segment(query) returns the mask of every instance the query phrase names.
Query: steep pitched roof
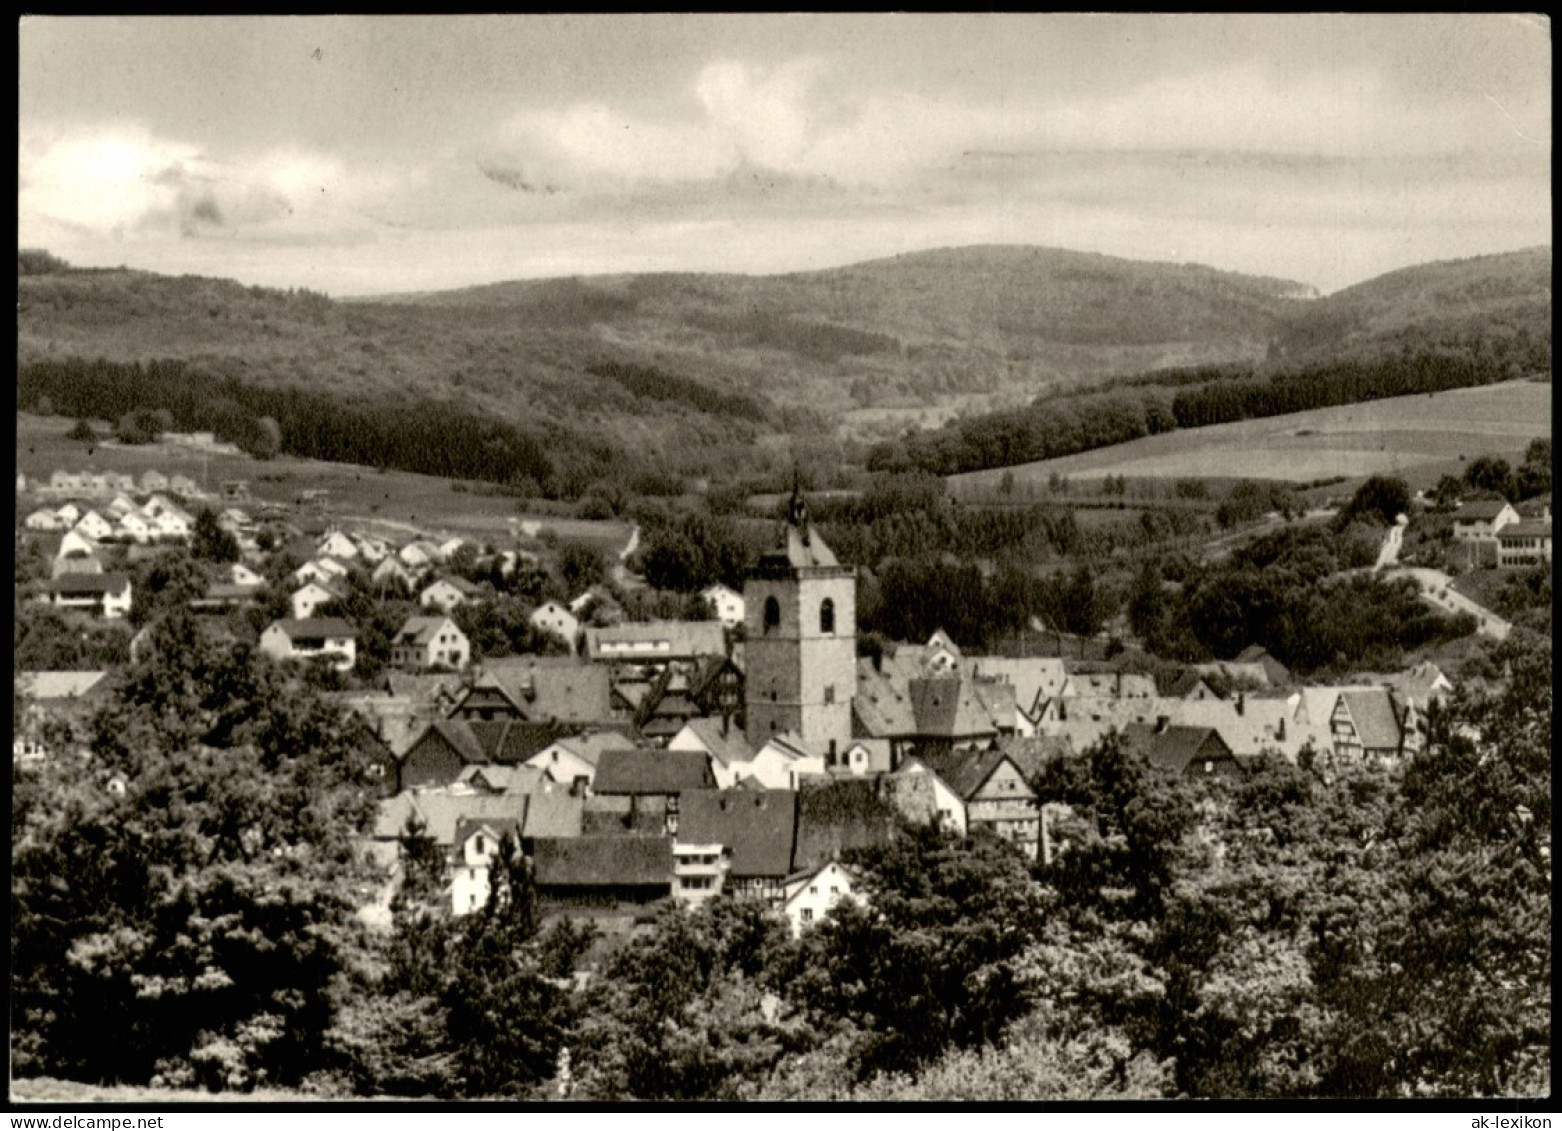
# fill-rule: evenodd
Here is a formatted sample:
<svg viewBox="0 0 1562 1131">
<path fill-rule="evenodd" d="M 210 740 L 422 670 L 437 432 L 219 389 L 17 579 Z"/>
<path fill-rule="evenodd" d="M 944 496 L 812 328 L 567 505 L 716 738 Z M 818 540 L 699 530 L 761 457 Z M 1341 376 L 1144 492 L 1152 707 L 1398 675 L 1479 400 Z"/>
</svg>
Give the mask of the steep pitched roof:
<svg viewBox="0 0 1562 1131">
<path fill-rule="evenodd" d="M 529 707 L 529 713 L 534 719 L 578 723 L 598 722 L 611 716 L 610 679 L 608 671 L 600 667 L 578 664 L 571 667 L 542 667 L 534 669 L 531 676 L 533 697 Z"/>
<path fill-rule="evenodd" d="M 551 745 L 557 745 L 567 750 L 594 768 L 598 766 L 604 753 L 610 750 L 623 750 L 630 749 L 632 745 L 624 735 L 613 731 L 572 735 L 561 738 Z"/>
<path fill-rule="evenodd" d="M 508 835 L 518 843 L 521 836 L 522 821 L 519 817 L 462 817 L 458 819 L 453 834 L 452 845 L 461 845 L 475 833 L 486 831 L 497 838 Z"/>
<path fill-rule="evenodd" d="M 686 844 L 721 844 L 731 851 L 731 874 L 740 877 L 784 877 L 791 867 L 796 820 L 797 796 L 794 791 L 782 790 L 757 792 L 743 791 L 693 790 L 681 795 L 677 841 Z"/>
<path fill-rule="evenodd" d="M 527 838 L 573 838 L 582 836 L 585 800 L 584 795 L 572 794 L 566 787 L 544 783 L 542 787 L 529 794 L 523 835 Z"/>
<path fill-rule="evenodd" d="M 1369 749 L 1399 749 L 1402 737 L 1398 712 L 1386 688 L 1341 691 L 1340 697 L 1345 701 L 1362 746 Z"/>
<path fill-rule="evenodd" d="M 1548 539 L 1552 537 L 1552 525 L 1551 521 L 1533 520 L 1522 520 L 1503 527 L 1497 533 L 1498 541 L 1505 541 L 1517 538 L 1543 538 Z"/>
<path fill-rule="evenodd" d="M 1011 658 L 982 656 L 970 658 L 961 669 L 979 677 L 1007 682 L 1014 687 L 1017 706 L 1029 712 L 1039 699 L 1048 699 L 1061 694 L 1068 681 L 1068 675 L 1062 658 L 1040 657 Z"/>
<path fill-rule="evenodd" d="M 870 659 L 858 660 L 857 692 L 853 700 L 853 736 L 890 738 L 914 736 L 917 732 L 917 722 L 909 695 L 885 673 L 875 670 Z"/>
<path fill-rule="evenodd" d="M 14 685 L 17 693 L 30 700 L 41 701 L 80 699 L 104 688 L 107 671 L 52 671 L 27 671 L 14 673 Z"/>
<path fill-rule="evenodd" d="M 995 734 L 998 728 L 982 693 L 978 692 L 974 683 L 956 678 L 913 679 L 906 684 L 918 735 L 929 737 L 967 738 Z M 1011 700 L 1009 717 L 1012 721 L 1013 704 Z"/>
<path fill-rule="evenodd" d="M 688 790 L 714 787 L 716 783 L 711 771 L 708 756 L 696 751 L 620 749 L 604 751 L 599 759 L 592 784 L 593 792 L 599 795 L 630 794 L 680 794 Z"/>
<path fill-rule="evenodd" d="M 462 820 L 506 818 L 523 821 L 527 804 L 527 794 L 452 793 L 442 790 L 423 790 L 410 794 L 413 806 L 425 825 L 425 833 L 441 846 L 447 848 L 454 844 L 458 825 Z"/>
<path fill-rule="evenodd" d="M 997 749 L 942 752 L 912 755 L 935 773 L 960 797 L 968 800 L 977 792 L 1002 762 L 1010 759 L 1004 751 Z"/>
<path fill-rule="evenodd" d="M 397 633 L 396 644 L 425 646 L 432 641 L 448 623 L 457 632 L 461 631 L 447 616 L 411 616 Z"/>
<path fill-rule="evenodd" d="M 480 782 L 494 792 L 509 793 L 531 793 L 544 781 L 545 771 L 526 764 L 471 764 L 464 767 L 456 780 L 470 784 L 476 784 Z"/>
<path fill-rule="evenodd" d="M 60 593 L 108 593 L 118 594 L 128 589 L 130 584 L 128 576 L 118 573 L 69 573 L 44 583 L 44 588 L 48 591 Z"/>
<path fill-rule="evenodd" d="M 668 837 L 606 835 L 569 838 L 539 838 L 534 841 L 533 854 L 536 881 L 539 887 L 558 887 L 671 886 L 673 870 L 672 838 Z"/>
<path fill-rule="evenodd" d="M 723 720 L 714 718 L 700 717 L 690 719 L 684 724 L 707 749 L 715 759 L 724 765 L 748 761 L 753 757 L 744 731 L 733 725 L 723 734 Z"/>
<path fill-rule="evenodd" d="M 1504 500 L 1477 500 L 1464 503 L 1457 508 L 1453 514 L 1454 521 L 1489 521 L 1495 518 L 1510 505 Z"/>
<path fill-rule="evenodd" d="M 1232 752 L 1215 728 L 1177 725 L 1170 725 L 1162 730 L 1143 724 L 1133 724 L 1123 729 L 1124 740 L 1131 747 L 1140 751 L 1153 767 L 1178 773 L 1182 773 L 1212 738 L 1227 756 Z"/>
</svg>

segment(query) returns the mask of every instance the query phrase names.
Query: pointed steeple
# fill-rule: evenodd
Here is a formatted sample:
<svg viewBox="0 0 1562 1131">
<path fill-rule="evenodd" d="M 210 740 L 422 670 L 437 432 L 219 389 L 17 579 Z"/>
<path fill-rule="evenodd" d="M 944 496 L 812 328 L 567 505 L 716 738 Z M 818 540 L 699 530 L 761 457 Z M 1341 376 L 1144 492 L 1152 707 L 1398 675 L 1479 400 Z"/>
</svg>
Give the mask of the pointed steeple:
<svg viewBox="0 0 1562 1131">
<path fill-rule="evenodd" d="M 793 486 L 788 508 L 788 521 L 791 526 L 798 528 L 803 546 L 808 546 L 810 542 L 809 526 L 806 505 L 801 489 L 799 470 L 794 465 Z"/>
</svg>

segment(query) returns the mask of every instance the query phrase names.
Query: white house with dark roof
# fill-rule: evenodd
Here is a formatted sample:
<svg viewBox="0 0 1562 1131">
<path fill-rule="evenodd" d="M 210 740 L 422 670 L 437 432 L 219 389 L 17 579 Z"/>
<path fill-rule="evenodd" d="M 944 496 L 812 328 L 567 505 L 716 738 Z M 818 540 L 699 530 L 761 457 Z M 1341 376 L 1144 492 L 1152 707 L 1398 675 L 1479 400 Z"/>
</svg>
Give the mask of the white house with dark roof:
<svg viewBox="0 0 1562 1131">
<path fill-rule="evenodd" d="M 480 598 L 483 592 L 476 586 L 461 577 L 439 579 L 423 589 L 418 596 L 419 605 L 426 609 L 436 608 L 446 613 L 458 606 Z"/>
<path fill-rule="evenodd" d="M 350 671 L 355 664 L 357 633 L 347 622 L 338 618 L 286 619 L 274 622 L 260 635 L 259 649 L 278 660 L 309 660 L 324 658 L 338 671 Z"/>
<path fill-rule="evenodd" d="M 829 910 L 842 901 L 855 901 L 860 899 L 860 880 L 854 871 L 834 859 L 811 871 L 788 878 L 785 882 L 782 910 L 790 922 L 794 938 L 824 919 Z"/>
<path fill-rule="evenodd" d="M 152 525 L 146 517 L 137 512 L 133 511 L 120 516 L 117 522 L 115 531 L 117 535 L 143 545 L 150 541 L 153 535 Z"/>
<path fill-rule="evenodd" d="M 27 515 L 24 525 L 27 529 L 37 531 L 54 531 L 68 528 L 67 524 L 63 522 L 55 509 L 46 507 L 37 509 Z"/>
<path fill-rule="evenodd" d="M 306 620 L 314 617 L 320 607 L 342 599 L 342 594 L 337 588 L 323 584 L 317 581 L 309 581 L 290 595 L 290 604 L 292 615 L 295 620 Z"/>
<path fill-rule="evenodd" d="M 128 577 L 118 573 L 73 573 L 64 574 L 45 583 L 40 599 L 60 609 L 72 609 L 85 612 L 108 619 L 117 619 L 128 615 L 131 607 L 132 586 Z"/>
<path fill-rule="evenodd" d="M 1552 555 L 1552 523 L 1548 520 L 1522 520 L 1502 526 L 1496 533 L 1498 548 L 1498 565 L 1502 567 L 1519 567 L 1550 562 Z"/>
<path fill-rule="evenodd" d="M 356 558 L 359 553 L 359 546 L 346 534 L 339 530 L 331 530 L 321 538 L 316 548 L 318 554 L 348 560 Z"/>
<path fill-rule="evenodd" d="M 392 663 L 398 667 L 414 671 L 434 667 L 462 669 L 470 662 L 471 648 L 468 636 L 447 616 L 412 616 L 401 628 L 392 642 Z"/>
<path fill-rule="evenodd" d="M 566 642 L 573 652 L 580 625 L 577 617 L 570 610 L 556 600 L 549 600 L 536 608 L 528 618 L 533 627 L 553 635 Z"/>
<path fill-rule="evenodd" d="M 93 510 L 87 510 L 71 529 L 93 540 L 100 540 L 110 537 L 114 534 L 114 527 L 107 519 Z"/>
<path fill-rule="evenodd" d="M 742 595 L 729 587 L 718 582 L 701 591 L 701 595 L 711 606 L 718 622 L 726 628 L 734 628 L 745 621 L 745 603 Z"/>
<path fill-rule="evenodd" d="M 1488 540 L 1495 537 L 1503 527 L 1520 521 L 1520 516 L 1512 505 L 1503 500 L 1479 500 L 1461 504 L 1452 515 L 1453 535 L 1457 540 L 1466 541 Z"/>
</svg>

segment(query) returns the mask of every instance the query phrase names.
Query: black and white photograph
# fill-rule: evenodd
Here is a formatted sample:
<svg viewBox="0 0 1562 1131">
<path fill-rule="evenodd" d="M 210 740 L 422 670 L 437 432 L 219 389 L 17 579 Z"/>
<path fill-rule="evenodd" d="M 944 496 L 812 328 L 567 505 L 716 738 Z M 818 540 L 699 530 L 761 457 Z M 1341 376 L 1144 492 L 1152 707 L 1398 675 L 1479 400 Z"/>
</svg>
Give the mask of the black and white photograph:
<svg viewBox="0 0 1562 1131">
<path fill-rule="evenodd" d="M 138 1114 L 115 1128 L 196 1129 L 154 1112 L 445 1109 L 559 1115 L 624 1104 L 835 1108 L 961 1103 L 1170 1114 L 1236 1103 L 1292 1111 L 1494 1111 L 1547 1128 L 1552 1038 L 1552 24 L 1545 14 L 720 13 L 18 17 L 18 252 L 8 1101 L 13 1111 Z"/>
</svg>

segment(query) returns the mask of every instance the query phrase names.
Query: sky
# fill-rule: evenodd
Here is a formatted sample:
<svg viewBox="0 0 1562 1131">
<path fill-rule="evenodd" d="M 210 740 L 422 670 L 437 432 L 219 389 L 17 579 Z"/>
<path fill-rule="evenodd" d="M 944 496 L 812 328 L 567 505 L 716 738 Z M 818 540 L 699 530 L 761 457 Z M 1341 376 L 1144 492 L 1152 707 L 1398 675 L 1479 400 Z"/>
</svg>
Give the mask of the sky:
<svg viewBox="0 0 1562 1131">
<path fill-rule="evenodd" d="M 24 17 L 19 30 L 19 241 L 83 266 L 120 266 L 351 295 L 449 288 L 516 278 L 652 271 L 782 272 L 817 269 L 935 247 L 1028 243 L 1294 279 L 1328 292 L 1407 265 L 1550 244 L 1551 53 L 1549 20 L 1535 15 L 749 15 L 405 17 Z"/>
</svg>

